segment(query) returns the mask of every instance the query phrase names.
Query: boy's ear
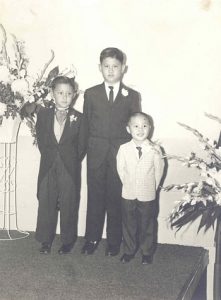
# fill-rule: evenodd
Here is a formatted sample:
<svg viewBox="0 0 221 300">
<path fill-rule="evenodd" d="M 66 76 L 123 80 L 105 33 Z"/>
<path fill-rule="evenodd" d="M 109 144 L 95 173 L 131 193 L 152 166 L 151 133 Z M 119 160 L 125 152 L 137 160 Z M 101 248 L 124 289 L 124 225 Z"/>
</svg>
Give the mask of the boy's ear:
<svg viewBox="0 0 221 300">
<path fill-rule="evenodd" d="M 125 64 L 123 64 L 123 74 L 126 74 L 128 70 L 128 66 Z"/>
<path fill-rule="evenodd" d="M 131 134 L 129 126 L 126 126 L 126 129 L 129 134 Z"/>
<path fill-rule="evenodd" d="M 101 68 L 101 64 L 99 64 L 98 66 L 99 68 L 100 73 L 102 71 Z"/>
<path fill-rule="evenodd" d="M 126 64 L 122 64 L 122 73 L 126 73 L 127 69 L 127 68 Z"/>
</svg>

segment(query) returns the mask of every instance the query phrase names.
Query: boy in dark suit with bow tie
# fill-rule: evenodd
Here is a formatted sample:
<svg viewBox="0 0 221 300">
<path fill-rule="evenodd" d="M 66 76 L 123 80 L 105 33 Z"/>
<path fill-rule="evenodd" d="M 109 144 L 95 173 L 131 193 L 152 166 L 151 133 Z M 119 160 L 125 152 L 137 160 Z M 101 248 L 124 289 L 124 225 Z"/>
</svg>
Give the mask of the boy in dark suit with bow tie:
<svg viewBox="0 0 221 300">
<path fill-rule="evenodd" d="M 51 108 L 42 108 L 38 113 L 36 127 L 37 141 L 41 156 L 38 180 L 38 197 L 39 203 L 36 233 L 36 238 L 42 245 L 39 253 L 46 254 L 50 253 L 52 243 L 56 233 L 58 210 L 60 210 L 60 233 L 62 245 L 58 251 L 61 254 L 69 253 L 73 247 L 77 236 L 77 229 L 79 178 L 80 175 L 79 170 L 80 166 L 77 149 L 78 143 L 78 135 L 81 117 L 81 114 L 74 109 L 71 105 L 76 94 L 75 86 L 73 80 L 67 77 L 59 76 L 54 79 L 52 83 L 52 92 L 55 103 L 55 107 Z"/>
<path fill-rule="evenodd" d="M 140 98 L 139 93 L 126 86 L 122 83 L 122 79 L 125 69 L 125 57 L 122 51 L 116 48 L 105 48 L 100 55 L 100 63 L 99 67 L 104 79 L 103 83 L 95 86 L 86 90 L 84 96 L 84 105 L 83 114 L 80 131 L 80 138 L 79 151 L 82 157 L 87 153 L 87 174 L 88 196 L 85 243 L 82 249 L 82 254 L 93 254 L 99 243 L 102 237 L 105 214 L 107 212 L 107 226 L 106 230 L 107 238 L 107 245 L 105 254 L 108 256 L 116 256 L 119 252 L 122 238 L 121 217 L 121 183 L 116 168 L 116 155 L 121 144 L 129 141 L 130 136 L 126 130 L 126 126 L 129 115 L 134 112 L 140 111 Z"/>
</svg>

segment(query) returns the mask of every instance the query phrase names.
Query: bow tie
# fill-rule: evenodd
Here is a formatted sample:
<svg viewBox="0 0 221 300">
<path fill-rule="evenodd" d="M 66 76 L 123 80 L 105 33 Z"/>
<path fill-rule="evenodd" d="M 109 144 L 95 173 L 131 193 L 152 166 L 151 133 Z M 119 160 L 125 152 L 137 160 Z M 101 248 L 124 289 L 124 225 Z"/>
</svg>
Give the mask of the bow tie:
<svg viewBox="0 0 221 300">
<path fill-rule="evenodd" d="M 56 118 L 57 120 L 60 125 L 62 125 L 66 118 L 68 111 L 68 109 L 63 110 L 59 110 L 57 108 L 55 112 Z"/>
</svg>

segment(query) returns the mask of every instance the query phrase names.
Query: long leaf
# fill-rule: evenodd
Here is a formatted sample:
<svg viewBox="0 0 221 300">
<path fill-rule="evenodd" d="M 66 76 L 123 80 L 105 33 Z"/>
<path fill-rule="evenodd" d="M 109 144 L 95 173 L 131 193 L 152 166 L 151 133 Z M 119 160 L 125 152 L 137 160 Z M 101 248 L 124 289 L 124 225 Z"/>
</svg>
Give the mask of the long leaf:
<svg viewBox="0 0 221 300">
<path fill-rule="evenodd" d="M 50 71 L 46 80 L 45 83 L 46 86 L 49 86 L 52 80 L 59 74 L 59 69 L 57 65 L 55 68 L 54 68 Z"/>
<path fill-rule="evenodd" d="M 209 220 L 211 220 L 213 212 L 214 212 L 214 208 L 208 208 L 202 213 L 202 217 L 197 231 L 198 234 L 200 230 L 205 226 L 207 225 L 205 224 L 209 224 Z"/>
<path fill-rule="evenodd" d="M 196 210 L 189 212 L 185 214 L 185 215 L 181 217 L 177 220 L 171 224 L 171 228 L 172 227 L 178 228 L 177 231 L 181 229 L 181 227 L 189 223 L 189 222 L 193 222 L 195 220 L 201 215 L 201 211 L 199 210 Z"/>
<path fill-rule="evenodd" d="M 217 216 L 214 214 L 212 214 L 210 218 L 209 220 L 208 218 L 208 221 L 205 225 L 204 231 L 205 233 L 209 230 L 208 229 L 212 227 L 214 230 L 214 226 L 216 219 L 217 221 Z"/>
<path fill-rule="evenodd" d="M 205 116 L 220 123 L 221 123 L 221 118 L 220 118 L 216 116 L 211 114 L 205 113 Z"/>
</svg>

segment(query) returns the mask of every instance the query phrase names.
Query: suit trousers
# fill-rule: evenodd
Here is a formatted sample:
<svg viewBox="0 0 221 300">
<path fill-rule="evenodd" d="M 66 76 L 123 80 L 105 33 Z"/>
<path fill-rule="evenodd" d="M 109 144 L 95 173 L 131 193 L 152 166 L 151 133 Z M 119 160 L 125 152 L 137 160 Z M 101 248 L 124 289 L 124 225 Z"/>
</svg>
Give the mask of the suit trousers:
<svg viewBox="0 0 221 300">
<path fill-rule="evenodd" d="M 64 166 L 63 162 L 58 153 L 58 155 L 52 166 L 40 184 L 38 198 L 39 202 L 36 233 L 36 239 L 42 243 L 52 243 L 56 233 L 57 222 L 58 218 L 58 212 L 60 209 L 60 236 L 62 244 L 67 244 L 74 243 L 77 237 L 78 208 L 77 189 L 76 184 Z"/>
<path fill-rule="evenodd" d="M 136 200 L 130 200 L 122 199 L 122 209 L 123 243 L 124 253 L 131 255 L 134 255 L 136 251 L 137 251 L 139 247 L 143 255 L 152 255 L 154 248 L 154 237 L 156 221 L 156 200 L 143 202 Z"/>
<path fill-rule="evenodd" d="M 107 225 L 106 229 L 107 241 L 108 245 L 116 247 L 120 247 L 122 239 L 121 209 L 121 190 L 122 186 L 117 172 L 116 165 L 116 159 L 113 154 L 114 153 L 109 153 L 104 161 L 97 167 L 91 167 L 91 163 L 88 163 L 87 173 L 88 195 L 87 214 L 86 227 L 86 231 L 85 238 L 90 241 L 99 241 L 102 237 L 104 223 L 105 217 L 105 212 L 107 217 Z"/>
</svg>

